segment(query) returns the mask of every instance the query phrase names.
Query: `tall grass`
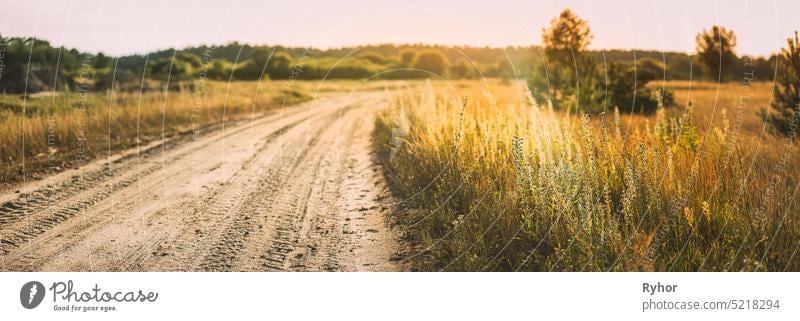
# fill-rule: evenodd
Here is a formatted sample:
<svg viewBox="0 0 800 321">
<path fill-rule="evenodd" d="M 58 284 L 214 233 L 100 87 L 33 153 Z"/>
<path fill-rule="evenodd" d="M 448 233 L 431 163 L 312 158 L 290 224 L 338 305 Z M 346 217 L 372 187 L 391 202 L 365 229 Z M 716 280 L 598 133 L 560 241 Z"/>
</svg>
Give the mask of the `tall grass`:
<svg viewBox="0 0 800 321">
<path fill-rule="evenodd" d="M 284 103 L 290 104 L 310 98 L 311 83 L 294 83 L 292 87 L 281 81 L 261 83 L 257 94 L 257 82 L 222 82 L 208 81 L 180 84 L 175 91 L 115 92 L 89 93 L 83 96 L 75 92 L 63 92 L 40 96 L 0 95 L 0 183 L 12 183 L 20 180 L 24 176 L 29 179 L 68 167 L 76 166 L 99 155 L 103 155 L 110 148 L 113 152 L 179 133 L 201 130 L 207 126 L 248 117 L 252 114 L 261 114 Z"/>
<path fill-rule="evenodd" d="M 800 258 L 794 257 L 800 243 L 796 198 L 800 168 L 798 145 L 773 136 L 735 135 L 726 116 L 718 109 L 717 122 L 705 131 L 697 128 L 692 104 L 671 110 L 660 109 L 654 118 L 627 118 L 614 111 L 598 116 L 567 116 L 532 101 L 524 88 L 493 83 L 458 83 L 411 86 L 397 93 L 392 105 L 377 119 L 376 142 L 389 177 L 412 210 L 397 219 L 418 238 L 421 248 L 407 259 L 422 270 L 644 271 L 800 270 Z M 409 119 L 408 130 L 397 131 L 398 119 Z"/>
</svg>

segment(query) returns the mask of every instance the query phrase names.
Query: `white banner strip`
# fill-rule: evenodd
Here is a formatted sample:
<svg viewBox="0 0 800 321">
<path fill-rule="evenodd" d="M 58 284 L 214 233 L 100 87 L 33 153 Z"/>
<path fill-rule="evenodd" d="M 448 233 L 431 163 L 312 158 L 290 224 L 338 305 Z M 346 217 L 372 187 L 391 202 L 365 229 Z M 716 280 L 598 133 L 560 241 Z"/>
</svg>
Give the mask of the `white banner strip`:
<svg viewBox="0 0 800 321">
<path fill-rule="evenodd" d="M 232 320 L 239 317 L 256 317 L 260 320 L 449 320 L 564 319 L 593 318 L 621 320 L 674 320 L 681 318 L 712 320 L 800 320 L 797 288 L 800 280 L 797 273 L 0 273 L 0 314 L 2 320 L 142 320 L 146 318 L 184 320 Z"/>
</svg>

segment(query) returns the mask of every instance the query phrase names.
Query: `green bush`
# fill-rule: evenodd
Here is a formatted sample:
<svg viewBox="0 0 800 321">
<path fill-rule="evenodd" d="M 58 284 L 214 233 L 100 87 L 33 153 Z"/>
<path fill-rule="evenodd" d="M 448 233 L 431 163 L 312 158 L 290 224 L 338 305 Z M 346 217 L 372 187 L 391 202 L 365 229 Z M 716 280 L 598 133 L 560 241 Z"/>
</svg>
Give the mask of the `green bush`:
<svg viewBox="0 0 800 321">
<path fill-rule="evenodd" d="M 444 56 L 439 50 L 430 50 L 418 54 L 415 58 L 413 64 L 414 68 L 418 69 L 443 78 L 448 78 L 449 68 L 449 62 L 446 56 Z"/>
</svg>

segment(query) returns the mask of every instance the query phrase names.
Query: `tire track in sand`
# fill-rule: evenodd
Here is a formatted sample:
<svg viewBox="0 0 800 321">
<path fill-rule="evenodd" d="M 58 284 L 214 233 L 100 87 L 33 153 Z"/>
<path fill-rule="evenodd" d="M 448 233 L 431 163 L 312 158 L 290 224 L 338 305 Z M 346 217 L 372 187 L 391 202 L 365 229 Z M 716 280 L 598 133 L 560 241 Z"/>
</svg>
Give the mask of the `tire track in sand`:
<svg viewBox="0 0 800 321">
<path fill-rule="evenodd" d="M 370 142 L 375 112 L 384 100 L 379 93 L 358 93 L 351 95 L 334 97 L 289 108 L 196 140 L 178 139 L 143 150 L 138 158 L 130 154 L 114 159 L 113 166 L 105 166 L 105 161 L 87 165 L 83 179 L 68 177 L 50 177 L 29 192 L 15 199 L 4 194 L 0 212 L 0 270 L 87 271 L 165 271 L 174 270 L 229 271 L 290 270 L 396 270 L 405 268 L 391 260 L 402 247 L 397 234 L 387 226 L 385 216 L 391 210 L 381 204 L 390 202 L 371 153 Z"/>
</svg>

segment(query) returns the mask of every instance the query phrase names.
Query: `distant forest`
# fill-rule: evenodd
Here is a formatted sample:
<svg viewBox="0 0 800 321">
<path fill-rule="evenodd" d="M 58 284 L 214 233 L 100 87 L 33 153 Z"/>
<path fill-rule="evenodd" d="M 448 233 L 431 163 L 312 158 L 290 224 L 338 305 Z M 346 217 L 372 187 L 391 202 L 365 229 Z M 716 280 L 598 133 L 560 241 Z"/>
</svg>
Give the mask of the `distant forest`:
<svg viewBox="0 0 800 321">
<path fill-rule="evenodd" d="M 217 80 L 296 79 L 300 80 L 327 79 L 416 79 L 420 78 L 471 79 L 486 77 L 510 79 L 524 79 L 543 62 L 544 54 L 538 46 L 497 48 L 482 47 L 386 44 L 327 49 L 269 46 L 255 46 L 234 42 L 219 46 L 202 46 L 156 51 L 146 55 L 132 55 L 117 57 L 52 46 L 48 41 L 32 38 L 5 38 L 0 35 L 0 92 L 11 93 L 34 92 L 47 91 L 103 91 L 113 87 L 118 90 L 160 89 L 168 78 L 171 84 L 202 78 Z M 597 65 L 614 62 L 631 65 L 636 61 L 645 69 L 656 69 L 657 79 L 676 80 L 712 80 L 711 73 L 693 57 L 684 53 L 624 50 L 589 51 Z M 760 57 L 752 59 L 755 80 L 771 80 L 775 72 L 775 55 L 767 58 Z M 741 56 L 731 63 L 733 74 L 744 74 L 744 64 Z"/>
</svg>

